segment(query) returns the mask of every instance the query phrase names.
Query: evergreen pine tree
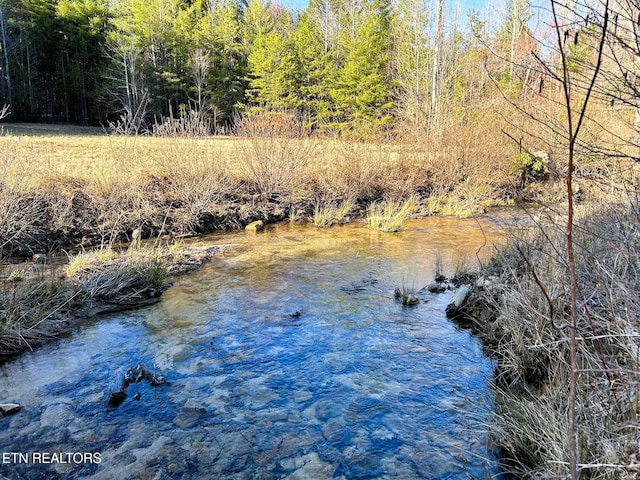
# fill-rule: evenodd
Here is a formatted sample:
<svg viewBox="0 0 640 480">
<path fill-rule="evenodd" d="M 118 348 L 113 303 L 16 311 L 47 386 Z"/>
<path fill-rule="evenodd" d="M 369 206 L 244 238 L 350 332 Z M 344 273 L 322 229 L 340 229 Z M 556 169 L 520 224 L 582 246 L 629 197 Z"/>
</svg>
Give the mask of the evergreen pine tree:
<svg viewBox="0 0 640 480">
<path fill-rule="evenodd" d="M 357 27 L 355 39 L 350 42 L 344 66 L 338 74 L 334 87 L 329 92 L 335 103 L 335 107 L 339 117 L 337 127 L 344 132 L 353 132 L 359 135 L 364 134 L 370 129 L 378 131 L 390 124 L 392 103 L 390 83 L 386 75 L 389 58 L 389 34 L 390 14 L 388 2 L 384 0 L 375 0 L 367 6 L 362 23 Z"/>
</svg>

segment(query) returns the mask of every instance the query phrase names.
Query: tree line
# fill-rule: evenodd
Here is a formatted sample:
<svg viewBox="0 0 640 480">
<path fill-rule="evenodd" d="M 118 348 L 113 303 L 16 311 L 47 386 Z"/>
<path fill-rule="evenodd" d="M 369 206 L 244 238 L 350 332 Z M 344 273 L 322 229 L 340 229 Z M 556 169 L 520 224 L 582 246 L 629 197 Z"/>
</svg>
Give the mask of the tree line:
<svg viewBox="0 0 640 480">
<path fill-rule="evenodd" d="M 120 121 L 134 131 L 167 117 L 176 118 L 195 111 L 199 120 L 217 129 L 229 127 L 239 113 L 267 107 L 294 110 L 313 128 L 346 133 L 380 132 L 401 128 L 421 131 L 442 124 L 443 119 L 468 115 L 496 96 L 489 78 L 517 89 L 524 82 L 532 82 L 524 59 L 530 57 L 531 42 L 525 41 L 530 8 L 525 0 L 513 0 L 492 24 L 473 11 L 463 16 L 444 0 L 357 0 L 312 0 L 304 11 L 289 11 L 273 0 L 87 0 L 0 0 L 0 104 L 9 104 L 13 120 L 66 122 L 91 125 Z"/>
</svg>

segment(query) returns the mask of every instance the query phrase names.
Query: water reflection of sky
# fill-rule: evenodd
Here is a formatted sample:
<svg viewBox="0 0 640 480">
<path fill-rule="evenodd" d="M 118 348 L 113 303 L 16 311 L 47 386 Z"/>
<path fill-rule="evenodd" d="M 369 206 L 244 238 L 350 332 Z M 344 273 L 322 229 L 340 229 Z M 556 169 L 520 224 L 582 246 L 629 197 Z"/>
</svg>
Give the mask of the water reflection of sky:
<svg viewBox="0 0 640 480">
<path fill-rule="evenodd" d="M 0 465 L 0 473 L 10 478 L 39 478 L 54 471 L 66 478 L 133 478 L 158 475 L 162 478 L 461 478 L 487 478 L 496 473 L 484 432 L 492 404 L 486 385 L 492 373 L 492 363 L 482 355 L 479 343 L 467 332 L 459 330 L 443 316 L 448 295 L 430 297 L 414 308 L 403 307 L 392 298 L 393 288 L 402 280 L 422 286 L 433 273 L 437 251 L 448 265 L 500 232 L 490 221 L 480 233 L 477 223 L 442 219 L 414 220 L 403 234 L 384 235 L 356 225 L 326 230 L 283 225 L 259 235 L 234 234 L 211 239 L 242 245 L 193 276 L 179 278 L 158 305 L 136 311 L 94 320 L 71 336 L 0 367 L 0 401 L 14 401 L 25 405 L 20 414 L 0 419 L 0 451 L 99 451 L 103 463 L 79 465 Z M 154 388 L 143 382 L 129 386 L 127 399 L 116 409 L 106 407 L 107 395 L 118 389 L 126 369 L 139 362 L 166 376 L 170 384 Z"/>
</svg>

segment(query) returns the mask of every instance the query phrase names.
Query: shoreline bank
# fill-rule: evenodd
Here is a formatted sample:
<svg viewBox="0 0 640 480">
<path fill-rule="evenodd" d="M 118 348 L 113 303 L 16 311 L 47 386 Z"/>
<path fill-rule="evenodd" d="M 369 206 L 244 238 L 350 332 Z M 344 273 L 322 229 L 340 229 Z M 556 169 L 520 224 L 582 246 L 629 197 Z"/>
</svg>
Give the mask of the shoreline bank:
<svg viewBox="0 0 640 480">
<path fill-rule="evenodd" d="M 550 216 L 531 231 L 514 233 L 507 246 L 499 250 L 490 262 L 469 277 L 470 292 L 455 321 L 479 337 L 487 353 L 498 361 L 492 383 L 496 407 L 495 417 L 489 426 L 492 438 L 502 455 L 503 468 L 520 478 L 569 478 L 569 382 L 571 374 L 569 330 L 570 324 L 568 268 L 564 259 L 565 241 L 564 218 Z M 632 202 L 584 209 L 576 223 L 576 262 L 578 301 L 576 356 L 578 360 L 576 409 L 579 413 L 576 427 L 579 449 L 579 472 L 591 479 L 632 479 L 640 471 L 638 431 L 640 393 L 637 378 L 640 367 L 640 263 L 640 245 L 638 205 Z"/>
<path fill-rule="evenodd" d="M 20 277 L 12 273 L 8 278 L 0 295 L 0 306 L 3 310 L 4 322 L 0 331 L 0 363 L 39 346 L 51 340 L 70 334 L 81 322 L 107 314 L 142 307 L 159 301 L 163 292 L 171 286 L 171 278 L 196 271 L 217 255 L 234 248 L 233 244 L 207 247 L 182 246 L 178 248 L 132 249 L 118 253 L 110 249 L 100 250 L 77 255 L 66 265 L 47 270 L 45 265 L 32 264 Z"/>
</svg>

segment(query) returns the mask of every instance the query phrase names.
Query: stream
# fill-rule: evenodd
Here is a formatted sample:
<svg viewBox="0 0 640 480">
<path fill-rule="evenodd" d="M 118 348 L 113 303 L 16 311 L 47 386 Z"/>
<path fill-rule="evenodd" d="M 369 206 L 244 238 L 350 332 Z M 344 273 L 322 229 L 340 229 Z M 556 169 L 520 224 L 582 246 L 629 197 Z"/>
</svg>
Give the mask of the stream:
<svg viewBox="0 0 640 480">
<path fill-rule="evenodd" d="M 132 311 L 91 319 L 68 336 L 0 365 L 0 403 L 18 403 L 24 406 L 17 414 L 0 418 L 0 479 L 82 478 L 99 479 L 320 479 L 327 478 L 350 479 L 480 479 L 501 477 L 486 432 L 493 406 L 489 385 L 494 364 L 482 352 L 480 341 L 445 318 L 444 310 L 452 295 L 419 292 L 420 304 L 407 308 L 394 299 L 395 286 L 418 290 L 432 282 L 437 269 L 450 276 L 463 265 L 489 256 L 492 243 L 502 238 L 505 224 L 512 220 L 509 209 L 475 221 L 439 217 L 411 220 L 402 232 L 389 235 L 368 229 L 360 222 L 322 230 L 309 225 L 273 224 L 259 234 L 239 232 L 207 236 L 196 241 L 200 245 L 234 244 L 197 273 L 175 279 L 158 304 Z M 144 381 L 129 385 L 121 405 L 109 406 L 109 394 L 119 390 L 126 371 L 140 364 L 167 382 L 155 387 Z"/>
</svg>

